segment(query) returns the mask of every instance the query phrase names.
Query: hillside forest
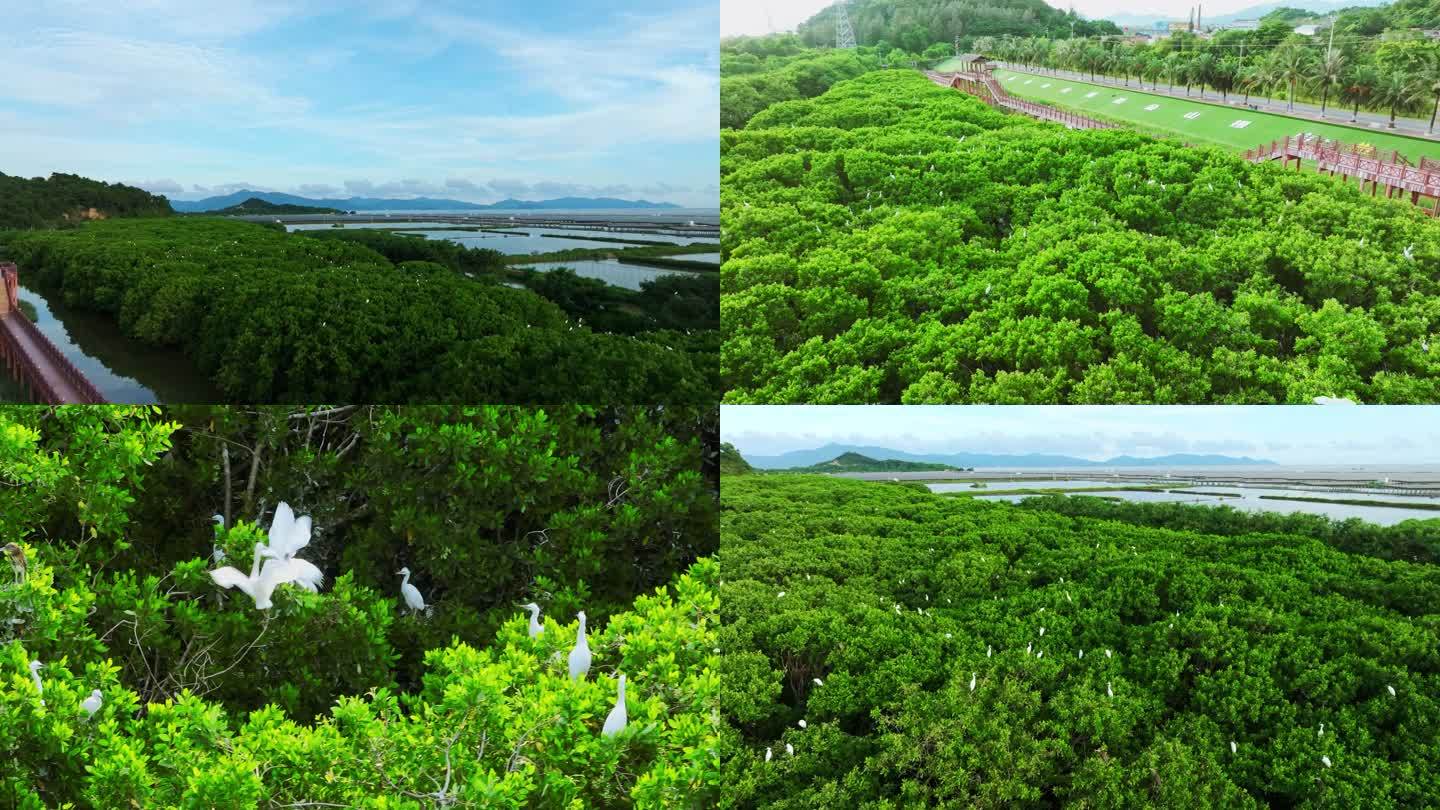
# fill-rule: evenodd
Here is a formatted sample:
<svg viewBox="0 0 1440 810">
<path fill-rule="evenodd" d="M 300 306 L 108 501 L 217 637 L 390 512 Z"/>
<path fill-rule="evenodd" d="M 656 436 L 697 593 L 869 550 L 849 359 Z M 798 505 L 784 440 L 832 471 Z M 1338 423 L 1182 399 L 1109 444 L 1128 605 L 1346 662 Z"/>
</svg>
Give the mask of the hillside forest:
<svg viewBox="0 0 1440 810">
<path fill-rule="evenodd" d="M 0 413 L 0 682 L 0 806 L 24 808 L 70 807 L 663 808 L 713 806 L 718 792 L 716 413 L 681 409 L 343 406 L 295 408 L 10 406 Z"/>
</svg>

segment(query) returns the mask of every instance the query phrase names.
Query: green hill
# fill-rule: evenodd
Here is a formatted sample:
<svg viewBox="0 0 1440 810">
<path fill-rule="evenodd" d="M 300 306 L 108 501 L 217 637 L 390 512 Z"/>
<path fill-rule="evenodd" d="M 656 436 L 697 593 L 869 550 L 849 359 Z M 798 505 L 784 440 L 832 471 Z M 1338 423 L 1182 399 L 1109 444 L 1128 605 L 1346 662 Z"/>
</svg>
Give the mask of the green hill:
<svg viewBox="0 0 1440 810">
<path fill-rule="evenodd" d="M 958 469 L 948 465 L 936 463 L 912 462 L 889 459 L 883 460 L 876 459 L 853 452 L 846 452 L 829 461 L 802 468 L 795 468 L 787 471 L 792 472 L 821 472 L 825 473 L 846 472 L 902 472 L 949 471 Z"/>
<path fill-rule="evenodd" d="M 0 173 L 0 229 L 46 228 L 88 220 L 140 216 L 169 216 L 172 212 L 167 198 L 134 187 L 97 181 L 75 175 L 56 173 L 47 178 L 26 178 Z"/>
<path fill-rule="evenodd" d="M 958 34 L 964 42 L 978 36 L 1069 37 L 1072 29 L 1076 37 L 1104 34 L 1120 34 L 1119 28 L 1107 20 L 1088 21 L 1059 10 L 1041 0 L 995 0 L 978 4 L 970 0 L 851 0 L 846 9 L 859 45 L 871 46 L 883 43 L 915 54 L 937 43 L 950 44 Z M 804 43 L 812 46 L 833 45 L 835 41 L 834 5 L 822 10 L 798 27 L 797 32 Z"/>
<path fill-rule="evenodd" d="M 268 202 L 259 198 L 252 197 L 236 205 L 212 212 L 206 212 L 205 216 L 222 215 L 290 214 L 342 214 L 347 212 L 335 208 L 308 206 L 292 204 L 280 204 Z"/>
<path fill-rule="evenodd" d="M 754 468 L 745 460 L 738 450 L 731 443 L 722 443 L 720 454 L 720 469 L 722 476 L 749 474 L 754 472 Z"/>
</svg>

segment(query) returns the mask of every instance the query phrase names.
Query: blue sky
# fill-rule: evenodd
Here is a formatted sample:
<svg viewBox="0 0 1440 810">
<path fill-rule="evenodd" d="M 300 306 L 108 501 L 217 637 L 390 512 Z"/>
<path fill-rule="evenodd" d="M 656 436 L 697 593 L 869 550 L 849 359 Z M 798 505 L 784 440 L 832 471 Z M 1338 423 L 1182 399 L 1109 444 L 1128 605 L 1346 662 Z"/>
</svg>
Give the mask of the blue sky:
<svg viewBox="0 0 1440 810">
<path fill-rule="evenodd" d="M 1440 464 L 1440 406 L 791 406 L 726 406 L 722 407 L 722 438 L 749 455 L 771 455 L 833 443 L 874 445 L 915 452 L 1055 453 L 1097 460 L 1124 454 L 1147 457 L 1178 453 L 1211 453 L 1264 458 L 1284 464 Z"/>
<path fill-rule="evenodd" d="M 578 195 L 660 200 L 696 207 L 718 207 L 718 9 L 715 0 L 545 0 L 470 2 L 463 0 L 225 0 L 213 3 L 190 0 L 30 0 L 5 4 L 0 32 L 0 172 L 34 177 L 60 171 L 139 185 L 183 200 L 250 187 L 320 196 L 439 196 L 482 202 Z"/>
</svg>

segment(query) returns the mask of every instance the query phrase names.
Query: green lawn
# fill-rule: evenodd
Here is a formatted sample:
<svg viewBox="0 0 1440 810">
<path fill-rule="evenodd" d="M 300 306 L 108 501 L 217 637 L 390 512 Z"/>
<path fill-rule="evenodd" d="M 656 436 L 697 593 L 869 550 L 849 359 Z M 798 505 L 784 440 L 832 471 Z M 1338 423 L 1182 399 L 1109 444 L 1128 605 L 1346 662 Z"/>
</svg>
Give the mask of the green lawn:
<svg viewBox="0 0 1440 810">
<path fill-rule="evenodd" d="M 1322 124 L 1281 115 L 1190 101 L 1128 89 L 997 69 L 995 75 L 1005 89 L 1012 95 L 1094 115 L 1158 134 L 1170 135 L 1191 143 L 1208 143 L 1243 151 L 1285 136 L 1305 132 L 1350 143 L 1366 143 L 1381 149 L 1395 149 L 1417 164 L 1422 156 L 1440 159 L 1440 143 L 1368 129 Z M 1238 128 L 1231 125 L 1238 120 L 1250 121 L 1246 127 Z M 1187 120 L 1184 115 L 1198 113 L 1196 117 Z"/>
</svg>

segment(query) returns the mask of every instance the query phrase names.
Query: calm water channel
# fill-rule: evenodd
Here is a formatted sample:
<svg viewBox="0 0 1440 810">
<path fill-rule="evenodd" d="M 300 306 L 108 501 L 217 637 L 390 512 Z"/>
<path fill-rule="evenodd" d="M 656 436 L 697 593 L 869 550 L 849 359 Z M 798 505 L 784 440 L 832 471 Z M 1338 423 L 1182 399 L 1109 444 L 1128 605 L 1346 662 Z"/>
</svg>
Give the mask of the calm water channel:
<svg viewBox="0 0 1440 810">
<path fill-rule="evenodd" d="M 1229 507 L 1245 511 L 1266 511 L 1280 513 L 1304 513 L 1321 515 L 1338 520 L 1360 518 L 1371 523 L 1388 526 L 1412 519 L 1440 519 L 1440 511 L 1378 506 L 1374 507 L 1339 504 L 1290 501 L 1262 500 L 1259 495 L 1283 495 L 1293 497 L 1327 497 L 1339 499 L 1371 499 L 1371 496 L 1348 493 L 1319 493 L 1307 490 L 1257 489 L 1223 488 L 1224 492 L 1241 492 L 1241 498 L 1168 492 L 1120 491 L 1087 493 L 1098 497 L 1115 498 L 1136 502 L 1176 502 Z M 1437 503 L 1434 498 L 1394 496 L 1372 496 L 1387 501 Z M 976 496 L 984 500 L 1001 500 L 1017 502 L 1036 495 L 1010 495 Z M 959 489 L 953 485 L 931 485 L 951 487 L 947 491 Z"/>
<path fill-rule="evenodd" d="M 610 284 L 638 291 L 642 282 L 649 281 L 668 275 L 693 275 L 689 272 L 644 267 L 621 263 L 616 260 L 580 260 L 576 261 L 537 263 L 532 265 L 519 265 L 519 269 L 525 269 L 546 272 L 560 268 L 568 268 L 574 270 L 578 276 L 600 280 Z"/>
<path fill-rule="evenodd" d="M 110 402 L 146 404 L 160 402 L 199 403 L 220 401 L 220 394 L 180 351 L 151 347 L 126 337 L 108 315 L 65 307 L 58 293 L 48 293 L 22 286 L 19 293 L 22 306 L 32 307 L 36 326 L 100 391 Z M 28 402 L 17 385 L 3 373 L 4 382 L 0 386 L 0 402 Z"/>
</svg>

